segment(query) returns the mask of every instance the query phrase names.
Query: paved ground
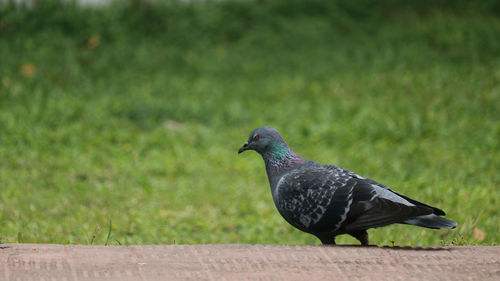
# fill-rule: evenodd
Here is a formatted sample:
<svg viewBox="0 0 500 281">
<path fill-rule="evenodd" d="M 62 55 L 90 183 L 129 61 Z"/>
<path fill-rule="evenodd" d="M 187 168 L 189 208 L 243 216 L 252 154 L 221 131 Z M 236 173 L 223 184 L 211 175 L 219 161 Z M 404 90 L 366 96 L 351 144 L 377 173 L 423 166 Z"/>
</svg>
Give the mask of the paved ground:
<svg viewBox="0 0 500 281">
<path fill-rule="evenodd" d="M 149 246 L 75 246 L 32 244 L 0 244 L 0 280 L 68 280 L 218 280 L 396 280 L 500 280 L 500 246 L 484 247 L 410 248 L 389 248 L 350 246 L 284 246 L 262 245 L 171 245 Z"/>
</svg>

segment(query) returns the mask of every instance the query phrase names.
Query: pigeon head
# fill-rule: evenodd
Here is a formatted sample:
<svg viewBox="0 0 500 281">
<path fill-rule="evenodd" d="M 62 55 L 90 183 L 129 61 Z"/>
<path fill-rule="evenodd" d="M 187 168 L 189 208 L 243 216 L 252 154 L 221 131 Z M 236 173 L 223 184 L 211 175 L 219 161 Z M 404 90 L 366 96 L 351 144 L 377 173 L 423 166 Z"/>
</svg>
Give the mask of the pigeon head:
<svg viewBox="0 0 500 281">
<path fill-rule="evenodd" d="M 286 143 L 280 134 L 277 130 L 271 127 L 260 127 L 253 130 L 250 135 L 248 140 L 238 151 L 239 154 L 247 150 L 254 150 L 260 154 L 265 158 L 271 158 L 276 160 L 280 160 L 288 158 L 295 155 Z"/>
</svg>

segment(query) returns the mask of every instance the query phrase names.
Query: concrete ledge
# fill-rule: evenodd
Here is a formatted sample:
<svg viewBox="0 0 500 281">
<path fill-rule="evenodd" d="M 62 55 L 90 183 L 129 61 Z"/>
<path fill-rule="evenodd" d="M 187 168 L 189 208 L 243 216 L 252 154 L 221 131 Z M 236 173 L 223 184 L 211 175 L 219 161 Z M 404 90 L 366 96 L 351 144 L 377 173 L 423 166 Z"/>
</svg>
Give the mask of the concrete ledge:
<svg viewBox="0 0 500 281">
<path fill-rule="evenodd" d="M 2 244 L 0 248 L 0 280 L 68 280 L 218 280 L 386 280 L 500 280 L 500 246 L 478 247 L 414 248 L 385 247 L 335 246 L 331 247 L 321 246 L 238 245 L 162 245 L 140 246 L 86 246 L 31 244 Z"/>
</svg>

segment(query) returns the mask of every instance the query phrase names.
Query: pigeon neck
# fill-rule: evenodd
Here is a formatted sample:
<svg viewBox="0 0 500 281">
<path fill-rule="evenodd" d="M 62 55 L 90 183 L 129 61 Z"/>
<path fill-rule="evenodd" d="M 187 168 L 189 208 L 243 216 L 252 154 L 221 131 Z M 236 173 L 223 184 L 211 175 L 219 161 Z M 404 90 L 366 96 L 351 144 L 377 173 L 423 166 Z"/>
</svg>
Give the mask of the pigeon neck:
<svg viewBox="0 0 500 281">
<path fill-rule="evenodd" d="M 275 141 L 270 143 L 270 148 L 267 153 L 268 153 L 269 159 L 275 162 L 279 162 L 291 158 L 296 155 L 289 147 L 286 143 L 282 142 Z"/>
<path fill-rule="evenodd" d="M 266 165 L 267 174 L 271 177 L 279 174 L 282 169 L 287 169 L 292 168 L 299 164 L 304 163 L 305 159 L 299 156 L 294 152 L 290 148 L 286 143 L 282 142 L 272 142 L 269 150 L 262 154 Z"/>
</svg>

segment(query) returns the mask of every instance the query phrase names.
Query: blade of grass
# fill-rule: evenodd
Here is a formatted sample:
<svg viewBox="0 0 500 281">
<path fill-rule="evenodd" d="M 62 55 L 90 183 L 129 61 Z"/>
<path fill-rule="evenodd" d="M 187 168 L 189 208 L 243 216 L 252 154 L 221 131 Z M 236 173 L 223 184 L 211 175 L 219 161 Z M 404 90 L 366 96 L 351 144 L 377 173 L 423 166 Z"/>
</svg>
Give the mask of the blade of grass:
<svg viewBox="0 0 500 281">
<path fill-rule="evenodd" d="M 90 240 L 90 245 L 93 245 L 94 241 L 95 242 L 97 235 L 100 231 L 100 225 L 96 225 L 95 229 L 92 235 L 91 242 Z"/>
<path fill-rule="evenodd" d="M 109 223 L 109 227 L 107 236 L 105 244 L 106 247 L 108 245 L 112 230 L 112 221 L 110 218 Z"/>
</svg>

